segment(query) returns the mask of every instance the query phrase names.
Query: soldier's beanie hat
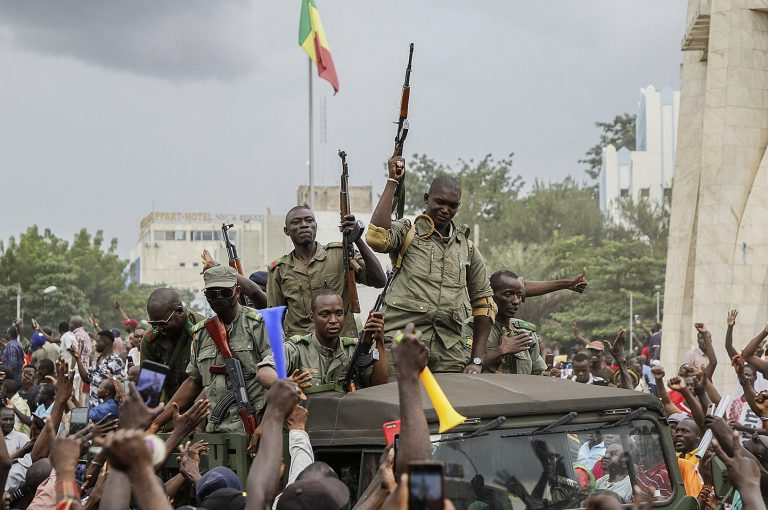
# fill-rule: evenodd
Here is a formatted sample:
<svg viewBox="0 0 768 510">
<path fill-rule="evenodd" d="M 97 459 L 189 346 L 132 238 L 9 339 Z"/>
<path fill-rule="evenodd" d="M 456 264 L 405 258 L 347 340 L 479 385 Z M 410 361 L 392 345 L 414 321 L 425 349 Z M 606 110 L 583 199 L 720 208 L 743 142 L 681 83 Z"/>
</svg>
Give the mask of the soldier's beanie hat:
<svg viewBox="0 0 768 510">
<path fill-rule="evenodd" d="M 242 491 L 242 487 L 238 476 L 230 469 L 222 466 L 218 466 L 208 471 L 201 477 L 196 486 L 196 497 L 199 505 L 209 495 L 216 490 L 224 488 L 233 488 Z"/>
<path fill-rule="evenodd" d="M 252 273 L 249 277 L 250 280 L 259 285 L 266 285 L 268 278 L 268 273 L 265 271 L 258 271 Z"/>
<path fill-rule="evenodd" d="M 338 479 L 325 477 L 300 480 L 287 486 L 280 497 L 277 506 L 277 510 L 338 510 L 344 508 L 349 501 L 349 491 L 346 485 Z"/>
<path fill-rule="evenodd" d="M 212 288 L 229 288 L 233 287 L 238 283 L 236 278 L 237 272 L 229 266 L 222 265 L 218 265 L 208 269 L 203 273 L 204 285 L 205 289 Z"/>
<path fill-rule="evenodd" d="M 200 503 L 199 509 L 214 510 L 219 510 L 223 509 L 230 510 L 245 510 L 246 498 L 241 489 L 229 488 L 223 488 L 215 491 L 208 495 L 204 501 Z"/>
</svg>

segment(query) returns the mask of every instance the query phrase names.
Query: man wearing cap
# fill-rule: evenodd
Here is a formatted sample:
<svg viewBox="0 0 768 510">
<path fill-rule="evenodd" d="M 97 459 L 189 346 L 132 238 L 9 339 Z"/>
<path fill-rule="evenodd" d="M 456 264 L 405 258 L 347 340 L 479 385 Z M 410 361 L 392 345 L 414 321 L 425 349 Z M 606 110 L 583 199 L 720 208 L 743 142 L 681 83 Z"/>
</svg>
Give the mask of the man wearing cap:
<svg viewBox="0 0 768 510">
<path fill-rule="evenodd" d="M 152 292 L 147 303 L 148 322 L 151 328 L 142 337 L 140 348 L 140 359 L 151 361 L 165 365 L 169 367 L 169 374 L 166 380 L 164 391 L 167 398 L 172 397 L 187 377 L 186 371 L 190 358 L 193 329 L 203 318 L 184 306 L 177 292 L 169 288 L 159 288 Z"/>
<path fill-rule="evenodd" d="M 606 364 L 604 360 L 604 352 L 605 348 L 603 342 L 598 340 L 594 340 L 587 345 L 587 349 L 591 355 L 590 366 L 590 370 L 593 375 L 608 381 L 613 381 L 614 373 Z"/>
<path fill-rule="evenodd" d="M 258 410 L 263 406 L 265 391 L 256 379 L 257 366 L 270 351 L 269 342 L 261 315 L 255 310 L 239 305 L 240 288 L 237 284 L 236 271 L 229 266 L 217 265 L 204 271 L 204 292 L 209 305 L 225 326 L 227 333 L 227 341 L 234 357 L 240 360 L 248 398 Z M 175 393 L 168 404 L 155 420 L 155 428 L 163 425 L 173 417 L 173 402 L 183 411 L 203 390 L 213 409 L 219 401 L 229 390 L 229 375 L 211 372 L 212 366 L 224 366 L 224 358 L 201 320 L 192 330 L 193 337 L 189 364 L 186 370 L 187 378 Z M 244 432 L 244 426 L 239 415 L 237 406 L 233 405 L 223 415 L 219 424 L 208 421 L 206 432 Z"/>
<path fill-rule="evenodd" d="M 331 290 L 323 290 L 314 297 L 310 317 L 315 327 L 312 333 L 302 336 L 297 335 L 290 338 L 285 344 L 286 373 L 291 374 L 296 370 L 308 373 L 306 383 L 310 386 L 303 390 L 307 394 L 325 391 L 344 391 L 342 384 L 358 342 L 358 338 L 340 337 L 345 321 L 344 306 L 341 296 Z M 368 318 L 364 330 L 373 332 L 374 339 L 379 356 L 376 362 L 362 370 L 361 379 L 365 380 L 365 387 L 386 383 L 388 379 L 387 361 L 383 345 L 383 335 L 384 321 L 381 313 L 375 313 Z M 258 365 L 258 380 L 265 387 L 269 389 L 277 378 L 273 356 L 269 355 Z"/>
<path fill-rule="evenodd" d="M 483 359 L 483 372 L 540 375 L 548 368 L 540 353 L 540 340 L 534 324 L 515 318 L 526 292 L 522 278 L 512 271 L 502 270 L 491 275 L 490 280 L 494 303 L 497 309 L 496 319 L 490 331 Z M 468 363 L 472 351 L 474 322 L 474 316 L 465 321 L 462 331 L 465 353 Z"/>
<path fill-rule="evenodd" d="M 343 270 L 345 253 L 341 243 L 320 244 L 316 240 L 317 224 L 312 210 L 305 205 L 293 207 L 286 215 L 284 232 L 292 241 L 294 248 L 292 252 L 272 262 L 269 266 L 269 276 L 267 284 L 267 305 L 271 307 L 283 305 L 287 306 L 284 322 L 286 336 L 310 334 L 314 327 L 309 317 L 313 298 L 320 290 L 327 289 L 334 291 L 343 298 L 345 313 L 345 325 L 342 335 L 356 338 L 357 332 L 354 316 L 349 310 L 349 299 L 345 274 Z M 381 289 L 386 281 L 386 276 L 374 253 L 362 239 L 362 232 L 354 217 L 350 215 L 344 218 L 341 228 L 349 236 L 360 235 L 354 242 L 357 248 L 354 261 L 359 268 L 355 274 L 355 282 Z"/>
</svg>

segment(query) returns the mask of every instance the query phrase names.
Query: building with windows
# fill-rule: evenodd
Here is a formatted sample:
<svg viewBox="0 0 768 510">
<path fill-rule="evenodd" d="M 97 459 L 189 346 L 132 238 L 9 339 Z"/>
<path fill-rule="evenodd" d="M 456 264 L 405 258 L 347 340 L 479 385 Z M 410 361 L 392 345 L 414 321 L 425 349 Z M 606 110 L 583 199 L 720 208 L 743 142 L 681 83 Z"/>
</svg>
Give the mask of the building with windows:
<svg viewBox="0 0 768 510">
<path fill-rule="evenodd" d="M 283 233 L 285 211 L 275 214 L 268 210 L 265 214 L 241 214 L 198 212 L 152 212 L 141 220 L 138 243 L 131 251 L 127 269 L 128 281 L 155 285 L 160 284 L 197 291 L 202 288 L 202 252 L 207 249 L 217 262 L 226 263 L 228 256 L 222 236 L 222 223 L 235 225 L 228 231 L 229 239 L 235 246 L 243 267 L 244 274 L 248 275 L 255 271 L 266 270 L 267 264 L 293 250 L 290 239 Z M 339 228 L 339 187 L 317 187 L 315 189 L 315 214 L 318 225 L 317 240 L 322 243 L 342 240 Z M 351 207 L 357 218 L 367 223 L 370 219 L 372 208 L 372 191 L 370 186 L 350 187 Z M 309 197 L 307 187 L 302 186 L 296 191 L 299 203 L 305 203 Z"/>
<path fill-rule="evenodd" d="M 599 179 L 599 202 L 601 210 L 617 218 L 617 204 L 621 199 L 648 200 L 656 204 L 669 203 L 671 196 L 672 180 L 674 172 L 680 92 L 665 88 L 659 91 L 650 85 L 642 89 L 636 121 L 636 150 L 632 151 L 625 147 L 617 148 L 612 145 L 603 147 L 601 169 Z"/>
<path fill-rule="evenodd" d="M 282 232 L 282 217 L 276 218 L 269 214 L 217 214 L 206 212 L 153 212 L 143 218 L 140 224 L 139 242 L 131 252 L 128 270 L 129 280 L 149 284 L 166 284 L 170 286 L 195 290 L 201 287 L 202 253 L 206 248 L 216 260 L 226 262 L 228 255 L 222 237 L 222 223 L 235 225 L 228 232 L 229 239 L 235 246 L 242 262 L 245 275 L 264 268 L 270 253 L 283 253 L 285 249 L 285 237 Z M 270 252 L 269 231 L 280 234 L 272 240 L 275 244 Z"/>
</svg>

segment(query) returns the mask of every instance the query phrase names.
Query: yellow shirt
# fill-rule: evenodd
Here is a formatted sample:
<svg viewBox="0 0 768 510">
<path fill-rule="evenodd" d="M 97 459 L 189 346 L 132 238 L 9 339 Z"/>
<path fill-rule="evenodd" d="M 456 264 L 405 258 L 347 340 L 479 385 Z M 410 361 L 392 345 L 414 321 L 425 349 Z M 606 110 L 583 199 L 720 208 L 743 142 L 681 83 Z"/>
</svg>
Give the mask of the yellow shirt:
<svg viewBox="0 0 768 510">
<path fill-rule="evenodd" d="M 23 414 L 29 417 L 31 414 L 28 404 L 24 398 L 20 397 L 17 392 L 9 401 Z M 24 434 L 30 436 L 31 431 L 31 427 L 21 422 L 16 416 L 14 429 L 19 432 Z"/>
</svg>

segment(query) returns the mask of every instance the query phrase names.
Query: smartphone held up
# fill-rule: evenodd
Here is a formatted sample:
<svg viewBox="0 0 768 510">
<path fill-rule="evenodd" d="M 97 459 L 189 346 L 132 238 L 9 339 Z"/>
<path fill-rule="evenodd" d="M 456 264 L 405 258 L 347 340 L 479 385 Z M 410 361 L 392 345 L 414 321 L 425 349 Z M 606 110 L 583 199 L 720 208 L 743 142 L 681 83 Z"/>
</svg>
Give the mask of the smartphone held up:
<svg viewBox="0 0 768 510">
<path fill-rule="evenodd" d="M 159 404 L 166 379 L 169 373 L 169 366 L 146 360 L 142 362 L 136 386 L 137 390 L 147 406 L 154 407 Z"/>
</svg>

